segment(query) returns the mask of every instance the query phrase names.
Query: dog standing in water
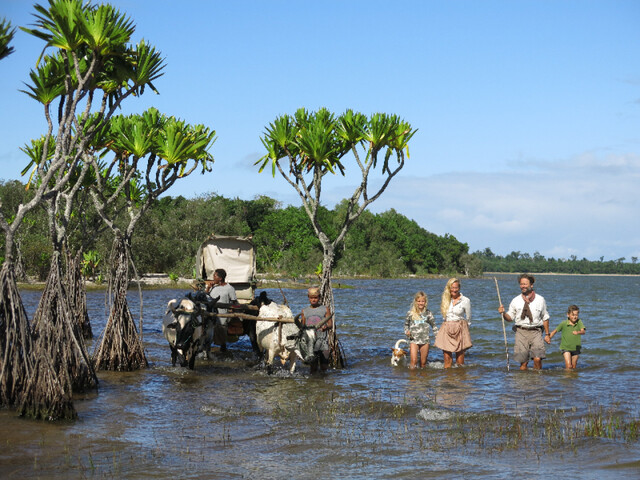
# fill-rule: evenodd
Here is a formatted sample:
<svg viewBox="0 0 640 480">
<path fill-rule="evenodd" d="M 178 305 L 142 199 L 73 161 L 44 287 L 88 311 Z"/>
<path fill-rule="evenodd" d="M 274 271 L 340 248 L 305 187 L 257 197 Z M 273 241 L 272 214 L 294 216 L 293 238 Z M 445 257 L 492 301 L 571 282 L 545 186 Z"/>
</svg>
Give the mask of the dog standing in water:
<svg viewBox="0 0 640 480">
<path fill-rule="evenodd" d="M 394 366 L 401 366 L 399 365 L 406 366 L 406 352 L 399 346 L 403 343 L 409 343 L 405 340 L 401 339 L 396 342 L 395 346 L 392 350 L 391 365 Z"/>
</svg>

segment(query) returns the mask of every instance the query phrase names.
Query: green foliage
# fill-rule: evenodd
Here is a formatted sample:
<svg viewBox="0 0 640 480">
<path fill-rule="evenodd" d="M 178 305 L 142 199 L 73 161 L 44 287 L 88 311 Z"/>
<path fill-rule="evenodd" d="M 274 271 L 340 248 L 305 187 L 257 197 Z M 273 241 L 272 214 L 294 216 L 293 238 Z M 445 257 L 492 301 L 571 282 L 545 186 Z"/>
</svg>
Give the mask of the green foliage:
<svg viewBox="0 0 640 480">
<path fill-rule="evenodd" d="M 470 254 L 462 254 L 460 259 L 465 275 L 473 277 L 479 276 L 483 275 L 482 262 L 477 256 Z"/>
<path fill-rule="evenodd" d="M 4 18 L 0 19 L 0 59 L 2 59 L 14 52 L 14 48 L 9 45 L 13 38 L 15 34 L 15 28 L 11 28 L 11 23 Z"/>
<path fill-rule="evenodd" d="M 191 277 L 197 251 L 203 240 L 213 233 L 220 235 L 250 235 L 251 231 L 247 224 L 245 216 L 247 202 L 236 200 L 229 200 L 217 195 L 207 195 L 188 200 L 183 197 L 163 197 L 153 203 L 147 215 L 140 220 L 132 244 L 133 255 L 138 269 L 144 272 L 167 272 L 174 271 L 185 277 Z"/>
<path fill-rule="evenodd" d="M 388 162 L 395 151 L 399 156 L 404 151 L 408 152 L 408 142 L 416 131 L 409 124 L 396 115 L 376 113 L 369 117 L 349 109 L 338 117 L 324 107 L 313 113 L 301 107 L 293 116 L 285 115 L 278 117 L 267 126 L 261 140 L 267 153 L 256 162 L 261 173 L 270 163 L 274 177 L 280 159 L 288 158 L 290 171 L 295 177 L 313 171 L 317 175 L 323 175 L 328 172 L 334 173 L 337 168 L 343 176 L 345 169 L 342 159 L 349 152 L 360 146 L 366 148 L 365 163 L 371 162 L 375 169 L 379 152 L 384 150 L 385 154 L 382 169 L 383 174 L 391 174 L 392 169 Z"/>
<path fill-rule="evenodd" d="M 21 172 L 21 175 L 25 175 L 30 171 L 28 183 L 25 188 L 28 190 L 31 186 L 33 181 L 40 181 L 36 176 L 39 166 L 43 161 L 42 169 L 43 173 L 47 171 L 48 162 L 51 160 L 55 151 L 55 142 L 47 141 L 45 137 L 41 137 L 38 139 L 32 139 L 30 145 L 26 145 L 20 149 L 28 156 L 29 161 Z"/>
<path fill-rule="evenodd" d="M 257 248 L 257 271 L 296 276 L 322 274 L 323 251 L 303 207 L 283 207 L 275 200 L 261 195 L 253 200 L 229 199 L 213 194 L 191 198 L 165 196 L 153 202 L 147 215 L 141 219 L 132 242 L 133 257 L 139 273 L 159 273 L 192 278 L 197 248 L 211 234 L 252 236 Z M 466 265 L 468 261 L 467 246 L 449 235 L 440 237 L 425 230 L 412 221 L 392 210 L 374 215 L 365 209 L 336 252 L 335 272 L 344 275 L 361 275 L 393 277 L 409 274 L 428 274 L 450 272 L 458 265 Z M 101 222 L 90 203 L 82 207 L 82 214 L 72 216 L 69 228 L 69 249 L 84 251 L 83 272 L 98 281 L 105 268 L 104 259 L 109 257 L 113 235 L 108 230 L 96 231 L 95 225 Z M 48 270 L 48 260 L 51 253 L 46 216 L 41 208 L 28 213 L 20 232 L 19 246 L 28 275 L 44 278 Z M 0 182 L 0 199 L 9 211 L 17 203 L 26 201 L 31 195 L 19 181 Z M 318 210 L 318 221 L 325 232 L 334 235 L 347 207 L 345 199 L 332 210 L 322 207 Z M 127 212 L 123 210 L 115 221 L 126 222 Z M 456 252 L 462 252 L 462 258 L 455 258 Z M 440 252 L 449 252 L 446 258 Z"/>
<path fill-rule="evenodd" d="M 35 71 L 33 69 L 29 75 L 32 83 L 27 85 L 28 90 L 19 90 L 44 105 L 48 105 L 65 92 L 65 86 L 63 82 L 65 75 L 64 60 L 60 55 L 56 55 L 49 58 L 49 60 L 40 64 Z"/>
<path fill-rule="evenodd" d="M 69 59 L 74 54 L 77 59 L 77 65 L 70 62 L 63 66 L 72 82 L 71 86 L 75 88 L 80 79 L 77 74 L 82 77 L 95 66 L 99 65 L 99 70 L 92 74 L 87 87 L 92 88 L 99 88 L 109 95 L 112 102 L 120 96 L 120 89 L 129 89 L 137 95 L 142 94 L 146 85 L 155 91 L 152 82 L 161 76 L 164 64 L 157 51 L 143 41 L 135 46 L 127 45 L 135 29 L 132 21 L 109 4 L 95 5 L 86 4 L 81 0 L 50 1 L 48 7 L 36 5 L 36 21 L 33 28 L 21 28 L 26 32 L 44 41 L 45 45 L 42 56 L 47 49 L 54 49 L 65 58 Z M 43 57 L 45 62 L 51 61 L 57 54 Z M 42 84 L 39 80 L 34 85 Z"/>
<path fill-rule="evenodd" d="M 258 248 L 257 266 L 259 271 L 272 272 L 285 272 L 297 276 L 303 274 L 314 272 L 318 263 L 322 261 L 322 252 L 320 243 L 314 233 L 308 217 L 303 209 L 290 206 L 284 209 L 274 210 L 265 216 L 259 227 L 254 234 L 254 240 Z"/>
<path fill-rule="evenodd" d="M 32 193 L 27 190 L 24 184 L 17 180 L 7 180 L 9 181 L 0 180 L 0 209 L 6 218 L 10 218 L 21 204 L 27 203 L 32 197 Z"/>
<path fill-rule="evenodd" d="M 82 273 L 84 277 L 95 278 L 98 272 L 98 269 L 102 260 L 99 253 L 95 250 L 91 250 L 83 253 L 83 259 L 81 262 Z"/>
<path fill-rule="evenodd" d="M 343 247 L 337 254 L 336 272 L 345 275 L 357 273 L 379 276 L 395 276 L 408 273 L 420 275 L 452 272 L 453 273 L 461 272 L 459 256 L 467 253 L 469 247 L 451 236 L 440 237 L 421 228 L 416 222 L 401 215 L 392 209 L 386 212 L 375 215 L 367 211 L 362 214 L 346 235 Z M 347 207 L 345 200 L 336 207 L 336 218 L 340 218 Z"/>
<path fill-rule="evenodd" d="M 24 268 L 28 276 L 33 277 L 40 281 L 44 281 L 49 273 L 53 248 L 47 234 L 44 235 L 31 235 L 25 239 L 20 248 L 22 256 Z"/>
<path fill-rule="evenodd" d="M 319 274 L 322 270 L 323 250 L 302 207 L 282 207 L 278 201 L 262 195 L 253 200 L 227 199 L 214 193 L 190 199 L 166 196 L 154 201 L 146 217 L 142 218 L 132 244 L 134 257 L 139 273 L 166 273 L 192 278 L 196 252 L 202 241 L 211 234 L 253 236 L 257 249 L 257 271 L 299 276 Z M 594 261 L 572 257 L 568 259 L 547 259 L 537 252 L 532 255 L 515 251 L 504 257 L 494 254 L 490 248 L 469 255 L 467 245 L 450 235 L 438 236 L 422 228 L 415 222 L 392 210 L 377 214 L 364 210 L 336 251 L 335 272 L 340 275 L 360 275 L 393 277 L 410 274 L 455 274 L 478 276 L 484 271 L 501 272 L 618 273 L 640 274 L 638 258 Z M 92 207 L 82 207 L 82 215 L 73 215 L 70 226 L 69 245 L 73 251 L 83 248 L 87 268 L 94 267 L 90 274 L 98 280 L 105 265 L 100 260 L 109 257 L 112 237 L 108 231 L 96 231 L 93 225 L 101 223 Z M 35 209 L 26 216 L 16 241 L 27 275 L 42 279 L 46 277 L 51 253 L 46 216 L 43 209 Z M 20 181 L 0 181 L 0 198 L 2 211 L 13 212 L 17 205 L 28 201 L 32 195 Z M 332 210 L 320 207 L 318 217 L 324 231 L 334 234 L 347 208 L 347 200 L 343 200 Z"/>
</svg>

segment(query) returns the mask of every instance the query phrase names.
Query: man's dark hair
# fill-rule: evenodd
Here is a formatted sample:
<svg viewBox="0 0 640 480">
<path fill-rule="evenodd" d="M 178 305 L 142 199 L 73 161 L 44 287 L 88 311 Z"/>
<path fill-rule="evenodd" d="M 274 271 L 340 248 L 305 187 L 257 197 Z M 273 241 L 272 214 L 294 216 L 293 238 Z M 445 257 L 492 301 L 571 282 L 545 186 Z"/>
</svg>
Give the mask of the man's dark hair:
<svg viewBox="0 0 640 480">
<path fill-rule="evenodd" d="M 227 274 L 225 270 L 220 268 L 215 270 L 214 273 L 218 275 L 223 282 L 226 281 L 226 276 Z"/>
<path fill-rule="evenodd" d="M 534 282 L 535 284 L 535 279 L 533 275 L 526 273 L 524 273 L 520 275 L 518 280 L 519 282 L 523 279 L 525 279 L 529 280 L 530 284 L 533 286 Z"/>
</svg>

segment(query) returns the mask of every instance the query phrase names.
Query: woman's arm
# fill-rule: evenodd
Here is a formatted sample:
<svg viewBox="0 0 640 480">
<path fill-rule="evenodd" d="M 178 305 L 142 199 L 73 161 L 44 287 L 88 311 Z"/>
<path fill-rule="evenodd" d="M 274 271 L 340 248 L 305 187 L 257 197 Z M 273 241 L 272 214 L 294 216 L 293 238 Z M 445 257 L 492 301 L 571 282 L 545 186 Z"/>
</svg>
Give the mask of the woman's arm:
<svg viewBox="0 0 640 480">
<path fill-rule="evenodd" d="M 465 297 L 466 301 L 465 302 L 465 306 L 466 320 L 469 326 L 470 324 L 471 326 L 471 303 L 469 298 Z"/>
</svg>

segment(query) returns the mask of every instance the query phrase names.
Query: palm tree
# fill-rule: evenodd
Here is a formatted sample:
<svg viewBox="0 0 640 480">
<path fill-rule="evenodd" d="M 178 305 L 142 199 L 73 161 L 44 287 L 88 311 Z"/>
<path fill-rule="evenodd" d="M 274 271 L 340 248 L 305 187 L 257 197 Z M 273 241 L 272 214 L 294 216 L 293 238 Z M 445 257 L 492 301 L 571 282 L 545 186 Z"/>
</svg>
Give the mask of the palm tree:
<svg viewBox="0 0 640 480">
<path fill-rule="evenodd" d="M 11 27 L 11 23 L 4 18 L 0 20 L 0 60 L 4 58 L 14 52 L 14 48 L 9 45 L 13 38 L 15 33 L 15 27 L 13 30 Z"/>
<path fill-rule="evenodd" d="M 92 157 L 93 166 L 96 176 L 91 192 L 96 210 L 114 234 L 108 292 L 112 306 L 102 340 L 95 356 L 95 364 L 98 369 L 119 370 L 130 370 L 147 366 L 143 348 L 127 304 L 126 293 L 129 280 L 129 263 L 135 268 L 131 254 L 131 242 L 137 223 L 162 193 L 166 192 L 178 180 L 186 177 L 201 167 L 203 173 L 209 171 L 213 158 L 207 151 L 215 140 L 215 132 L 201 125 L 191 126 L 181 120 L 161 114 L 153 108 L 139 115 L 113 117 L 109 127 L 95 143 L 97 151 L 102 149 L 100 154 Z M 118 215 L 118 207 L 126 212 L 127 221 L 123 227 L 113 221 Z M 101 164 L 99 160 L 109 152 L 113 158 L 106 164 Z M 142 333 L 142 298 L 139 332 Z"/>
<path fill-rule="evenodd" d="M 66 244 L 67 230 L 77 193 L 83 187 L 90 165 L 86 160 L 89 145 L 97 133 L 106 126 L 117 109 L 128 96 L 142 94 L 147 86 L 155 90 L 152 82 L 163 74 L 164 62 L 153 48 L 143 42 L 133 46 L 128 43 L 135 28 L 131 20 L 110 5 L 92 5 L 81 0 L 50 0 L 47 6 L 35 5 L 35 26 L 21 29 L 44 41 L 45 45 L 36 67 L 30 74 L 31 81 L 24 92 L 43 105 L 47 129 L 42 138 L 26 149 L 31 159 L 24 172 L 30 172 L 28 186 L 36 189 L 36 194 L 30 203 L 20 207 L 11 222 L 0 215 L 0 224 L 7 238 L 6 249 L 10 266 L 15 232 L 28 210 L 45 203 L 48 213 L 51 239 L 54 250 L 49 278 L 36 315 L 34 336 L 35 343 L 29 356 L 35 359 L 23 381 L 20 403 L 23 414 L 41 418 L 73 417 L 75 413 L 71 403 L 71 388 L 85 388 L 97 385 L 97 379 L 84 350 L 83 342 L 70 315 L 69 295 L 62 284 L 64 278 L 62 254 Z M 5 350 L 15 348 L 15 343 L 6 340 L 2 345 Z M 2 364 L 2 375 L 8 379 L 7 364 Z M 5 275 L 1 279 L 10 283 L 12 275 Z M 0 301 L 15 305 L 11 297 Z M 3 358 L 17 358 L 4 352 Z M 3 283 L 3 292 L 12 290 Z M 13 313 L 19 315 L 19 308 Z"/>
<path fill-rule="evenodd" d="M 261 140 L 267 152 L 256 164 L 260 166 L 260 173 L 270 164 L 273 176 L 278 172 L 297 192 L 323 249 L 323 259 L 320 289 L 323 303 L 335 312 L 334 300 L 331 283 L 336 248 L 342 243 L 349 229 L 367 207 L 384 192 L 392 178 L 403 168 L 406 152 L 408 158 L 408 142 L 417 131 L 396 115 L 377 113 L 368 118 L 362 114 L 349 110 L 337 117 L 326 109 L 310 112 L 300 108 L 293 116 L 285 115 L 279 117 L 267 127 Z M 352 154 L 360 173 L 360 182 L 347 202 L 337 234 L 331 239 L 319 221 L 318 213 L 321 202 L 322 180 L 328 174 L 334 174 L 338 171 L 345 176 L 346 168 L 343 162 L 348 153 Z M 379 165 L 385 178 L 380 187 L 371 194 L 368 187 L 369 173 Z M 343 361 L 336 339 L 333 350 L 333 364 L 338 367 Z M 391 157 L 395 154 L 396 163 L 391 163 Z"/>
</svg>

